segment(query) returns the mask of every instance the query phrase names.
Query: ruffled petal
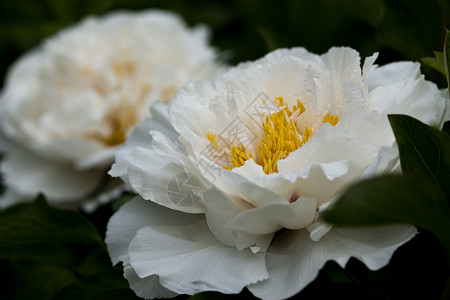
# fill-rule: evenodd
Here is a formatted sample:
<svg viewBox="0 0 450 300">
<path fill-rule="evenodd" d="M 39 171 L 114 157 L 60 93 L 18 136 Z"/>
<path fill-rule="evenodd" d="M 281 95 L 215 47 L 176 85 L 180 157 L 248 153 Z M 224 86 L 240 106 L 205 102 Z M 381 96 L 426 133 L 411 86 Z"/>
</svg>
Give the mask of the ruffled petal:
<svg viewBox="0 0 450 300">
<path fill-rule="evenodd" d="M 158 131 L 152 131 L 153 144 L 151 149 L 140 147 L 131 148 L 125 160 L 120 162 L 115 165 L 109 173 L 114 176 L 124 176 L 130 187 L 144 198 L 173 209 L 191 213 L 200 213 L 206 211 L 201 202 L 203 191 L 206 187 L 207 182 L 199 175 L 196 169 L 185 155 L 177 149 L 177 145 L 173 143 Z"/>
<path fill-rule="evenodd" d="M 136 273 L 132 267 L 128 265 L 124 267 L 124 276 L 128 281 L 131 289 L 135 292 L 137 296 L 147 299 L 162 298 L 172 298 L 178 295 L 178 294 L 171 291 L 166 288 L 160 284 L 158 275 L 149 276 L 144 278 L 140 278 Z"/>
<path fill-rule="evenodd" d="M 351 256 L 357 257 L 378 254 L 386 250 L 385 258 L 389 258 L 393 250 L 412 238 L 417 232 L 413 226 L 401 225 L 391 226 L 356 228 L 333 228 L 317 242 L 311 240 L 307 230 L 295 231 L 285 231 L 273 242 L 266 255 L 267 265 L 270 277 L 266 280 L 248 287 L 251 292 L 256 296 L 266 300 L 273 299 L 284 299 L 294 295 L 300 291 L 316 277 L 319 271 L 328 260 L 337 260 L 345 263 Z M 384 259 L 377 262 L 376 267 L 381 267 L 389 260 Z"/>
<path fill-rule="evenodd" d="M 149 276 L 158 275 L 163 286 L 179 294 L 193 294 L 205 291 L 219 291 L 223 293 L 238 293 L 248 284 L 255 283 L 268 277 L 263 253 L 254 254 L 249 250 L 239 251 L 235 248 L 225 246 L 216 240 L 209 230 L 205 221 L 199 221 L 193 224 L 185 226 L 145 227 L 138 231 L 129 248 L 130 262 L 139 277 L 144 278 Z"/>
</svg>

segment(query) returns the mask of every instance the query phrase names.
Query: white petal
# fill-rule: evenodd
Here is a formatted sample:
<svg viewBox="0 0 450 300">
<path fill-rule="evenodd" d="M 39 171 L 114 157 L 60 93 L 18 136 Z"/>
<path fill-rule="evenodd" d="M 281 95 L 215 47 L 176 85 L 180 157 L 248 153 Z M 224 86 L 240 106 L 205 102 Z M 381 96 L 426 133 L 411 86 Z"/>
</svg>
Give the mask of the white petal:
<svg viewBox="0 0 450 300">
<path fill-rule="evenodd" d="M 330 49 L 327 53 L 323 54 L 322 57 L 330 73 L 331 81 L 330 83 L 331 87 L 331 94 L 333 106 L 332 108 L 334 111 L 339 112 L 344 104 L 348 104 L 352 106 L 361 107 L 365 107 L 367 99 L 364 98 L 361 82 L 361 78 L 360 57 L 358 52 L 351 48 L 339 47 L 340 48 L 335 47 Z M 347 86 L 351 90 L 361 89 L 361 94 L 359 99 L 353 97 L 346 99 L 347 97 L 352 96 L 352 93 L 347 93 L 345 87 Z"/>
<path fill-rule="evenodd" d="M 157 101 L 152 104 L 151 109 L 152 118 L 147 118 L 136 125 L 127 140 L 124 147 L 121 147 L 116 153 L 115 158 L 116 162 L 112 167 L 112 169 L 109 174 L 115 177 L 122 177 L 123 180 L 127 182 L 125 176 L 127 172 L 128 160 L 133 158 L 132 152 L 133 152 L 135 148 L 144 148 L 151 149 L 153 139 L 149 131 L 156 130 L 162 132 L 166 137 L 172 141 L 175 141 L 179 135 L 173 128 L 169 120 L 167 104 L 165 104 Z"/>
<path fill-rule="evenodd" d="M 370 110 L 375 110 L 383 114 L 404 114 L 409 115 L 429 125 L 441 128 L 443 124 L 442 116 L 446 108 L 448 99 L 445 99 L 437 89 L 435 84 L 425 80 L 423 76 L 416 79 L 411 79 L 386 86 L 383 86 L 373 89 L 370 94 L 370 102 L 368 108 Z"/>
<path fill-rule="evenodd" d="M 248 287 L 253 294 L 263 299 L 283 299 L 294 295 L 300 291 L 316 277 L 319 271 L 328 260 L 338 260 L 345 261 L 352 256 L 356 257 L 361 256 L 379 254 L 379 252 L 386 251 L 388 255 L 392 254 L 392 250 L 398 247 L 412 238 L 417 232 L 414 227 L 403 225 L 359 228 L 333 228 L 317 242 L 311 241 L 307 230 L 282 233 L 272 244 L 266 255 L 267 265 L 270 276 L 267 280 Z M 384 259 L 376 262 L 378 268 L 388 261 Z"/>
<path fill-rule="evenodd" d="M 204 192 L 204 199 L 208 199 L 208 207 L 205 215 L 209 228 L 216 238 L 222 243 L 231 247 L 236 247 L 239 251 L 251 247 L 252 251 L 258 252 L 260 251 L 265 252 L 267 249 L 273 236 L 273 233 L 265 234 L 250 234 L 242 232 L 237 232 L 225 227 L 225 226 L 229 221 L 242 212 L 252 207 L 248 202 L 241 200 L 237 200 L 232 198 L 216 188 L 212 188 Z"/>
<path fill-rule="evenodd" d="M 137 296 L 147 299 L 162 298 L 171 298 L 177 296 L 178 294 L 173 292 L 162 286 L 159 282 L 159 277 L 156 275 L 154 275 L 140 279 L 134 270 L 131 266 L 124 266 L 124 276 L 128 281 L 131 289 L 135 292 Z"/>
<path fill-rule="evenodd" d="M 79 171 L 69 166 L 48 161 L 36 156 L 32 153 L 21 147 L 14 147 L 13 151 L 9 150 L 3 159 L 1 169 L 6 185 L 13 189 L 22 196 L 34 198 L 38 193 L 42 192 L 51 203 L 58 203 L 64 201 L 74 201 L 79 200 L 86 196 L 95 189 L 105 174 L 103 170 L 95 170 Z"/>
<path fill-rule="evenodd" d="M 248 159 L 243 166 L 242 166 L 238 168 L 233 168 L 232 171 L 233 172 L 242 176 L 249 179 L 255 177 L 262 176 L 266 175 L 265 174 L 261 165 L 256 164 L 256 162 L 252 159 Z"/>
<path fill-rule="evenodd" d="M 156 131 L 152 131 L 153 139 L 152 148 L 134 147 L 128 150 L 128 153 L 122 157 L 123 160 L 114 165 L 110 173 L 112 175 L 125 177 L 125 181 L 129 184 L 131 188 L 144 198 L 173 209 L 193 213 L 205 212 L 205 209 L 201 202 L 202 194 L 206 183 L 201 177 L 185 155 L 177 149 L 177 146 L 160 133 Z"/>
<path fill-rule="evenodd" d="M 306 228 L 310 234 L 310 238 L 314 241 L 316 242 L 318 241 L 326 234 L 331 230 L 333 226 L 325 222 L 318 220 L 318 221 L 310 225 Z"/>
<path fill-rule="evenodd" d="M 316 213 L 316 199 L 301 197 L 292 203 L 274 205 L 270 205 L 246 210 L 234 218 L 226 224 L 226 228 L 251 234 L 266 234 L 273 233 L 283 228 L 292 229 L 300 229 L 305 227 L 310 224 L 314 220 Z"/>
<path fill-rule="evenodd" d="M 209 101 L 217 95 L 216 91 L 208 81 L 196 81 L 188 84 L 180 89 L 169 105 L 169 112 L 171 123 L 176 130 L 190 145 L 186 148 L 192 148 L 195 153 L 201 153 L 204 149 L 207 141 L 205 129 L 214 132 L 216 120 L 214 115 L 209 109 Z"/>
<path fill-rule="evenodd" d="M 353 182 L 360 177 L 364 170 L 362 166 L 352 160 L 321 164 L 314 163 L 306 169 L 298 171 L 294 173 L 286 174 L 272 174 L 262 177 L 252 179 L 258 186 L 262 186 L 281 195 L 286 199 L 298 198 L 299 196 L 303 196 L 316 199 L 318 206 L 328 201 L 338 193 L 342 191 L 347 185 Z"/>
<path fill-rule="evenodd" d="M 369 90 L 372 90 L 377 87 L 382 86 L 387 86 L 392 84 L 410 79 L 415 79 L 419 78 L 420 74 L 420 63 L 408 62 L 404 62 L 398 62 L 387 64 L 383 66 L 377 68 L 372 71 L 369 76 L 368 81 Z"/>
<path fill-rule="evenodd" d="M 248 286 L 248 289 L 256 296 L 265 300 L 275 300 L 288 298 L 296 294 L 301 290 L 315 278 L 327 259 L 318 256 L 315 252 L 317 248 L 316 242 L 313 242 L 309 237 L 305 229 L 300 231 L 285 231 L 274 240 L 266 255 L 267 266 L 270 276 L 267 280 Z"/>
<path fill-rule="evenodd" d="M 355 136 L 374 146 L 378 149 L 383 146 L 391 146 L 395 139 L 390 125 L 387 116 L 374 111 L 367 112 L 348 108 L 343 114 L 335 128 L 341 130 L 350 136 Z"/>
<path fill-rule="evenodd" d="M 139 277 L 143 278 L 154 275 L 158 275 L 163 286 L 179 294 L 186 294 L 190 295 L 204 291 L 219 291 L 223 293 L 239 293 L 244 286 L 264 279 L 268 276 L 265 265 L 264 257 L 262 253 L 253 254 L 250 250 L 239 251 L 235 248 L 231 248 L 223 245 L 214 238 L 203 220 L 191 225 L 179 227 L 146 227 L 138 231 L 129 248 L 130 256 L 130 262 Z"/>
<path fill-rule="evenodd" d="M 371 164 L 367 168 L 361 178 L 361 179 L 369 177 L 372 177 L 376 175 L 386 174 L 394 170 L 399 161 L 399 154 L 397 144 L 394 142 L 392 146 L 388 147 L 381 147 L 379 152 L 377 156 Z"/>
<path fill-rule="evenodd" d="M 286 173 L 298 171 L 308 167 L 312 162 L 319 163 L 327 163 L 351 159 L 356 161 L 362 165 L 368 165 L 372 160 L 376 154 L 376 148 L 372 145 L 368 143 L 356 136 L 352 136 L 326 123 L 314 135 L 309 141 L 300 148 L 293 152 L 285 159 L 278 162 L 278 169 L 280 173 Z"/>
<path fill-rule="evenodd" d="M 249 208 L 244 201 L 237 201 L 216 188 L 211 188 L 213 189 L 206 190 L 203 195 L 207 205 L 206 216 L 207 223 L 211 231 L 218 240 L 224 244 L 230 246 L 235 246 L 235 238 L 233 232 L 230 230 L 225 229 L 225 225 L 230 220 L 243 211 Z"/>
<path fill-rule="evenodd" d="M 182 213 L 162 207 L 149 201 L 144 200 L 140 197 L 136 197 L 122 206 L 110 219 L 107 226 L 106 237 L 105 241 L 113 264 L 123 261 L 129 260 L 128 248 L 131 241 L 140 228 L 151 225 L 169 225 L 173 224 L 178 225 L 189 224 L 198 220 L 201 216 Z"/>
</svg>

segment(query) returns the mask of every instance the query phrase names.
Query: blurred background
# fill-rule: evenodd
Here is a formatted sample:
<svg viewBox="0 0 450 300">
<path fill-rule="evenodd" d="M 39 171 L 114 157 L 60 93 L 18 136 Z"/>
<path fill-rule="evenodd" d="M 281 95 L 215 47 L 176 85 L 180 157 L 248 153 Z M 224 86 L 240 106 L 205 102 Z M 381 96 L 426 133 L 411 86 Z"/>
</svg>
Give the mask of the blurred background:
<svg viewBox="0 0 450 300">
<path fill-rule="evenodd" d="M 92 0 L 16 0 L 0 2 L 0 82 L 2 83 L 8 66 L 23 52 L 37 45 L 44 39 L 58 30 L 79 21 L 88 14 L 101 14 L 117 9 L 136 10 L 155 8 L 168 9 L 180 13 L 190 25 L 201 23 L 207 24 L 212 30 L 212 44 L 227 54 L 228 62 L 234 64 L 242 61 L 253 60 L 276 48 L 302 46 L 315 53 L 324 53 L 332 46 L 350 46 L 359 51 L 363 57 L 370 55 L 374 52 L 380 52 L 378 64 L 407 59 L 417 61 L 426 56 L 433 56 L 433 51 L 442 50 L 444 27 L 448 27 L 450 2 L 446 0 L 291 0 L 268 1 L 248 0 L 243 1 L 231 0 L 214 1 L 202 0 L 183 1 L 179 0 Z M 424 71 L 433 80 L 442 80 L 428 68 Z"/>
<path fill-rule="evenodd" d="M 419 61 L 423 58 L 442 50 L 445 31 L 450 25 L 450 0 L 290 0 L 266 1 L 248 0 L 244 1 L 232 0 L 213 1 L 203 0 L 188 1 L 142 0 L 129 1 L 123 0 L 40 0 L 16 0 L 12 1 L 0 1 L 0 86 L 2 87 L 8 67 L 23 53 L 38 45 L 47 37 L 91 14 L 101 14 L 115 10 L 141 10 L 151 8 L 161 8 L 177 12 L 191 25 L 202 23 L 210 26 L 212 43 L 231 65 L 259 58 L 275 48 L 302 46 L 315 53 L 323 53 L 333 46 L 349 46 L 358 50 L 363 58 L 375 52 L 380 53 L 377 63 L 381 65 L 392 61 L 407 60 Z M 351 259 L 345 271 L 334 263 L 328 263 L 316 280 L 296 297 L 300 299 L 319 299 L 326 296 L 344 296 L 348 299 L 441 299 L 449 274 L 441 247 L 435 236 L 421 229 L 418 236 L 398 250 L 388 266 L 376 272 L 370 271 L 357 260 Z M 89 217 L 102 235 L 111 212 L 110 208 L 105 208 Z M 422 71 L 428 79 L 435 82 L 443 89 L 446 85 L 445 78 L 427 66 L 422 66 Z M 6 282 L 18 289 L 18 278 L 11 276 Z M 228 296 L 214 295 L 219 300 Z M 244 292 L 243 296 L 251 296 Z"/>
</svg>

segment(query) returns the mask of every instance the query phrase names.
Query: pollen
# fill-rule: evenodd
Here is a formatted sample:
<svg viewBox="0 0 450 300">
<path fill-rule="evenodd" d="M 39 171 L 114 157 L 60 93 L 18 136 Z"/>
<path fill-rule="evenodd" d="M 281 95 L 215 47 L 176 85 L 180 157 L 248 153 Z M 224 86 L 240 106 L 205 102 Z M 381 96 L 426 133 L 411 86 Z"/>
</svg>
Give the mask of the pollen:
<svg viewBox="0 0 450 300">
<path fill-rule="evenodd" d="M 299 99 L 290 109 L 284 101 L 284 98 L 279 96 L 274 99 L 274 102 L 282 109 L 266 117 L 262 125 L 264 135 L 260 140 L 260 144 L 255 147 L 257 151 L 256 155 L 246 149 L 244 145 L 237 146 L 233 144 L 230 150 L 231 165 L 223 165 L 223 168 L 229 170 L 243 166 L 247 160 L 252 159 L 258 164 L 262 166 L 265 173 L 269 174 L 278 172 L 278 161 L 285 159 L 291 153 L 301 147 L 312 137 L 314 133 L 311 127 L 306 126 L 301 134 L 299 133 L 294 121 L 299 116 L 307 110 Z M 323 117 L 322 124 L 326 122 L 334 126 L 339 122 L 339 117 L 328 113 Z M 206 134 L 209 141 L 219 150 L 220 150 L 216 140 L 216 135 L 208 132 Z"/>
</svg>

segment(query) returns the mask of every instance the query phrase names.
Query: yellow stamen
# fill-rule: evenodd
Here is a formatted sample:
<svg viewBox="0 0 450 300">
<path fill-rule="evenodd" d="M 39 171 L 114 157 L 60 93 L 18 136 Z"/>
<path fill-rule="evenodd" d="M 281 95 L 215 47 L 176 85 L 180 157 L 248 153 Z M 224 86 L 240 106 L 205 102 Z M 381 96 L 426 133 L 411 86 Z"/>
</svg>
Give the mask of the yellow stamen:
<svg viewBox="0 0 450 300">
<path fill-rule="evenodd" d="M 324 124 L 326 122 L 332 125 L 333 126 L 334 126 L 339 122 L 339 118 L 337 116 L 333 115 L 332 115 L 329 113 L 328 113 L 324 116 L 323 121 Z"/>
<path fill-rule="evenodd" d="M 257 153 L 260 157 L 255 158 L 252 152 L 247 153 L 245 145 L 238 146 L 232 145 L 230 152 L 232 167 L 240 167 L 244 165 L 247 160 L 252 159 L 258 164 L 263 167 L 263 171 L 267 174 L 278 172 L 278 161 L 285 159 L 292 152 L 298 149 L 310 139 L 314 133 L 312 128 L 307 126 L 304 128 L 303 135 L 300 135 L 294 122 L 290 117 L 296 118 L 305 112 L 306 108 L 300 100 L 290 109 L 284 101 L 284 97 L 275 97 L 274 102 L 282 109 L 266 118 L 262 125 L 264 134 L 260 144 L 256 146 Z M 323 119 L 323 123 L 327 122 L 334 126 L 339 122 L 339 117 L 327 113 Z M 219 150 L 221 150 L 216 142 L 216 134 L 206 133 L 208 140 Z M 223 168 L 229 170 L 233 169 L 229 166 L 224 164 Z"/>
<path fill-rule="evenodd" d="M 208 132 L 206 134 L 209 141 L 218 149 L 219 149 L 218 142 L 217 144 L 216 138 L 216 134 L 212 134 Z"/>
<path fill-rule="evenodd" d="M 310 127 L 305 127 L 303 137 L 302 144 L 306 143 L 312 136 L 313 134 L 312 128 Z"/>
<path fill-rule="evenodd" d="M 108 146 L 113 146 L 121 144 L 126 140 L 129 129 L 137 122 L 137 117 L 135 112 L 135 108 L 131 105 L 121 104 L 114 108 L 109 111 L 109 112 L 105 117 L 105 121 L 108 125 L 110 130 L 109 134 L 105 136 L 96 136 L 94 137 Z"/>
</svg>

